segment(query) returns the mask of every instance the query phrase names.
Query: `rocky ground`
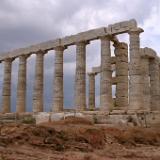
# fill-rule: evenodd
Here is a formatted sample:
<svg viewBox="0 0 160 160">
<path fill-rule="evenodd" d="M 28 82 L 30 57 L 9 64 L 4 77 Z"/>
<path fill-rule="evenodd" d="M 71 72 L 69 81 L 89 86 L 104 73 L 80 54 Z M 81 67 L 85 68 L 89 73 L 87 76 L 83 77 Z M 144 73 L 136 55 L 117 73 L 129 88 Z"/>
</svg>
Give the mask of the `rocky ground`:
<svg viewBox="0 0 160 160">
<path fill-rule="evenodd" d="M 140 159 L 145 160 L 160 160 L 160 129 L 156 128 L 149 128 L 127 127 L 108 127 L 104 125 L 95 125 L 88 121 L 84 119 L 80 118 L 69 118 L 55 123 L 44 123 L 39 125 L 31 124 L 16 123 L 6 124 L 0 124 L 0 160 L 66 160 L 110 160 L 114 159 L 121 160 L 129 160 L 127 159 L 138 160 Z"/>
</svg>

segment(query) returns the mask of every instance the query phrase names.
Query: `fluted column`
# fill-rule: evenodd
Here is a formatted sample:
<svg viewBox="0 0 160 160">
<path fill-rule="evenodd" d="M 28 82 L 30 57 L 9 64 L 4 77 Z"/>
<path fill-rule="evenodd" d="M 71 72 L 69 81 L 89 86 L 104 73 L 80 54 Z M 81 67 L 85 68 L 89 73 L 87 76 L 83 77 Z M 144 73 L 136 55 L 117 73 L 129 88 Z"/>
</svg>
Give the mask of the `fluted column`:
<svg viewBox="0 0 160 160">
<path fill-rule="evenodd" d="M 129 32 L 130 42 L 130 60 L 129 73 L 130 77 L 129 90 L 129 109 L 132 110 L 138 110 L 143 108 L 143 80 L 142 75 L 141 62 L 140 45 L 140 38 L 139 36 L 142 31 L 143 33 L 143 30 L 139 28 L 136 29 Z"/>
<path fill-rule="evenodd" d="M 16 111 L 19 113 L 21 112 L 25 112 L 26 106 L 25 108 L 26 104 L 25 106 L 26 100 L 26 63 L 27 57 L 23 55 L 19 57 L 19 66 L 18 77 L 17 92 L 17 104 L 16 108 L 17 107 Z"/>
<path fill-rule="evenodd" d="M 55 62 L 54 69 L 55 67 L 54 72 L 54 93 L 53 102 L 53 106 L 52 110 L 55 112 L 59 112 L 63 111 L 63 101 L 64 97 L 63 92 L 63 52 L 65 48 L 60 46 L 55 48 Z"/>
<path fill-rule="evenodd" d="M 43 51 L 40 51 L 36 53 L 36 57 L 35 72 L 34 90 L 33 91 L 33 112 L 42 112 L 43 110 L 43 88 L 44 82 L 43 83 L 44 76 L 43 78 L 44 74 L 43 76 L 44 72 L 44 54 L 47 52 Z"/>
<path fill-rule="evenodd" d="M 89 110 L 95 110 L 95 77 L 96 73 L 88 73 L 89 79 L 89 101 L 88 102 Z"/>
<path fill-rule="evenodd" d="M 76 67 L 75 84 L 75 106 L 77 110 L 86 110 L 86 42 L 80 42 L 76 44 Z"/>
<path fill-rule="evenodd" d="M 117 43 L 119 44 L 114 44 L 115 49 L 116 63 L 116 79 L 117 83 L 116 88 L 116 99 L 115 103 L 116 105 L 114 109 L 118 109 L 119 110 L 123 109 L 124 110 L 128 108 L 128 45 L 125 43 Z"/>
<path fill-rule="evenodd" d="M 11 103 L 11 99 L 10 101 L 11 97 L 11 76 L 12 64 L 12 60 L 14 59 L 7 59 L 5 60 L 4 61 L 4 76 L 3 83 L 2 98 L 2 112 L 5 113 L 9 113 L 10 111 Z"/>
<path fill-rule="evenodd" d="M 160 81 L 159 77 L 160 79 L 159 72 L 159 64 L 158 57 L 155 57 L 157 58 L 151 60 L 150 63 L 150 83 L 151 87 L 150 85 L 151 91 L 151 109 L 152 111 L 156 110 L 160 110 L 160 93 L 158 85 L 159 87 L 160 85 Z"/>
<path fill-rule="evenodd" d="M 100 109 L 106 111 L 108 111 L 112 109 L 113 108 L 112 91 L 112 79 L 111 62 L 111 54 L 110 45 L 110 41 L 109 37 L 101 37 L 101 70 L 100 87 Z"/>
<path fill-rule="evenodd" d="M 143 82 L 144 84 L 143 89 L 143 93 L 144 99 L 143 104 L 144 104 L 142 109 L 147 110 L 149 111 L 150 109 L 151 101 L 150 86 L 150 81 L 149 66 L 149 58 L 147 57 L 142 57 L 141 60 L 142 68 L 141 66 L 142 70 Z"/>
</svg>

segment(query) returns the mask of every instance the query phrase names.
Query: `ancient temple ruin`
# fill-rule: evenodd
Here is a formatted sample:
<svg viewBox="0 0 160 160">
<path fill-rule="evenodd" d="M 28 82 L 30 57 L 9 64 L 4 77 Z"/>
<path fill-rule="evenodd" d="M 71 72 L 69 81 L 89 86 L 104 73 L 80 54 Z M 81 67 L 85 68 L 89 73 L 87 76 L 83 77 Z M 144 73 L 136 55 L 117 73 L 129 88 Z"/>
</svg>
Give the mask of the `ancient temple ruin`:
<svg viewBox="0 0 160 160">
<path fill-rule="evenodd" d="M 26 111 L 26 73 L 27 69 L 26 65 L 27 59 L 31 54 L 36 54 L 35 77 L 33 95 L 33 112 L 43 112 L 43 81 L 44 73 L 43 69 L 44 61 L 44 56 L 51 50 L 55 50 L 54 75 L 54 89 L 53 104 L 51 107 L 53 112 L 63 112 L 64 109 L 63 104 L 64 95 L 63 94 L 63 54 L 65 49 L 69 46 L 76 45 L 76 61 L 75 88 L 74 93 L 75 97 L 74 102 L 74 106 L 77 112 L 86 111 L 86 110 L 95 111 L 95 76 L 100 73 L 100 106 L 99 111 L 106 112 L 117 110 L 125 111 L 127 112 L 131 111 L 135 112 L 140 111 L 160 111 L 160 59 L 154 50 L 150 48 L 140 48 L 140 35 L 143 31 L 143 29 L 138 27 L 135 20 L 128 20 L 130 21 L 125 21 L 104 27 L 95 29 L 58 39 L 53 40 L 23 48 L 18 49 L 10 52 L 1 54 L 0 58 L 0 62 L 4 64 L 4 74 L 1 113 L 7 113 L 11 112 L 10 108 L 11 104 L 11 78 L 12 62 L 17 58 L 19 58 L 19 65 L 17 89 L 16 112 L 18 113 L 22 113 Z M 92 41 L 99 39 L 101 43 L 101 65 L 98 67 L 93 67 L 91 72 L 86 74 L 86 46 Z M 129 34 L 129 44 L 127 44 L 118 40 L 117 35 L 125 33 Z M 86 76 L 89 76 L 89 101 L 88 106 L 86 103 Z M 113 99 L 112 94 L 112 85 L 116 85 L 116 98 Z M 111 56 L 111 42 L 113 42 L 115 56 Z M 112 72 L 115 72 L 116 76 L 112 77 Z"/>
</svg>

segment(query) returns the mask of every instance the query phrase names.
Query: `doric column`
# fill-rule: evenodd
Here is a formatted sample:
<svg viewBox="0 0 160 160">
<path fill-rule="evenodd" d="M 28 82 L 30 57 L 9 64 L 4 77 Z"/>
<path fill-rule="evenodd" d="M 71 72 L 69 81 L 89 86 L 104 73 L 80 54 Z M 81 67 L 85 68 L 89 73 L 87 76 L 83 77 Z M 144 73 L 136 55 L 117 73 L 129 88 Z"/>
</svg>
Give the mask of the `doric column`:
<svg viewBox="0 0 160 160">
<path fill-rule="evenodd" d="M 111 54 L 110 45 L 110 41 L 109 37 L 103 37 L 99 38 L 101 39 L 101 70 L 100 87 L 100 109 L 106 111 L 108 111 L 112 109 L 113 108 L 112 91 L 112 79 L 111 62 Z"/>
<path fill-rule="evenodd" d="M 132 30 L 129 32 L 130 46 L 130 60 L 129 73 L 130 77 L 129 90 L 129 110 L 138 110 L 143 108 L 143 82 L 142 75 L 141 62 L 140 45 L 140 38 L 139 36 L 142 31 L 143 33 L 143 30 L 139 28 Z"/>
<path fill-rule="evenodd" d="M 53 106 L 52 110 L 55 112 L 59 112 L 63 111 L 63 101 L 64 97 L 63 92 L 63 52 L 65 48 L 61 46 L 55 48 L 55 57 L 54 74 L 54 91 L 53 102 Z"/>
<path fill-rule="evenodd" d="M 77 110 L 86 110 L 86 42 L 80 42 L 76 44 L 76 66 L 75 83 L 75 106 Z"/>
<path fill-rule="evenodd" d="M 19 66 L 18 77 L 17 92 L 17 106 L 16 104 L 17 109 L 16 109 L 18 113 L 23 112 L 25 112 L 26 95 L 26 63 L 27 57 L 23 55 L 21 56 L 19 56 Z"/>
<path fill-rule="evenodd" d="M 116 63 L 116 83 L 117 81 L 116 90 L 116 98 L 115 103 L 116 105 L 114 109 L 122 110 L 120 109 L 126 110 L 128 107 L 128 45 L 125 43 L 117 43 L 119 44 L 114 44 L 115 49 Z"/>
<path fill-rule="evenodd" d="M 44 84 L 43 80 L 44 68 L 43 69 L 44 65 L 44 54 L 47 52 L 43 51 L 40 51 L 36 53 L 36 57 L 35 72 L 34 90 L 33 91 L 33 112 L 43 112 L 43 84 Z"/>
<path fill-rule="evenodd" d="M 89 80 L 89 101 L 88 102 L 89 110 L 95 110 L 95 77 L 96 73 L 91 73 L 93 72 L 89 73 L 88 72 Z"/>
<path fill-rule="evenodd" d="M 159 64 L 158 57 L 154 58 L 156 59 L 151 59 L 150 64 L 150 83 L 151 87 L 150 85 L 151 91 L 151 108 L 152 112 L 154 110 L 160 110 L 160 93 L 158 85 L 159 87 L 160 85 L 160 81 L 159 77 L 160 79 L 159 72 Z"/>
<path fill-rule="evenodd" d="M 147 57 L 142 57 L 141 60 L 142 68 L 141 66 L 142 70 L 143 82 L 144 83 L 143 90 L 144 101 L 143 102 L 143 107 L 142 109 L 144 110 L 148 110 L 149 112 L 150 108 L 151 101 L 150 88 L 150 79 L 149 74 L 150 76 L 149 71 L 149 58 Z"/>
<path fill-rule="evenodd" d="M 3 113 L 7 113 L 10 112 L 11 102 L 10 104 L 11 94 L 11 77 L 12 63 L 13 59 L 7 59 L 5 60 L 4 61 L 4 76 L 3 83 L 2 98 L 2 111 Z"/>
</svg>

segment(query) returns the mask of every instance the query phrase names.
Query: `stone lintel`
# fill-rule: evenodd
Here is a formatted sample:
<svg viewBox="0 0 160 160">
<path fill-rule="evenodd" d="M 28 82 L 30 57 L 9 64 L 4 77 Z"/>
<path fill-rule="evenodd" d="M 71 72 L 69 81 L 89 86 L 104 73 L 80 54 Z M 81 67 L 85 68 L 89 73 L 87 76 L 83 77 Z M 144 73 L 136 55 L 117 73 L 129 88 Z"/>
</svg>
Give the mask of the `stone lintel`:
<svg viewBox="0 0 160 160">
<path fill-rule="evenodd" d="M 129 32 L 129 31 L 134 29 L 137 28 L 137 24 L 136 20 L 132 19 L 128 21 L 125 21 L 117 23 L 110 25 L 108 25 L 107 32 L 107 33 L 111 35 L 115 35 L 124 33 Z"/>
<path fill-rule="evenodd" d="M 53 49 L 58 46 L 68 46 L 73 45 L 78 41 L 88 41 L 97 39 L 100 37 L 106 36 L 109 35 L 114 35 L 124 33 L 130 32 L 128 31 L 137 27 L 137 24 L 135 20 L 128 20 L 130 21 L 125 21 L 111 25 L 110 25 L 107 27 L 103 27 L 95 29 L 90 30 L 73 35 L 64 37 L 60 39 L 57 39 L 48 41 L 33 45 L 23 48 L 15 49 L 15 50 L 0 54 L 0 61 L 2 61 L 7 58 L 15 58 L 19 56 L 19 55 L 23 55 L 35 53 L 39 51 L 40 50 L 48 51 Z M 113 40 L 114 40 L 118 41 L 114 38 Z"/>
<path fill-rule="evenodd" d="M 152 48 L 144 47 L 146 48 L 141 48 L 140 50 L 142 59 L 143 58 L 148 58 L 152 59 L 153 57 L 153 59 L 157 57 L 157 55 L 156 50 L 155 52 Z"/>
<path fill-rule="evenodd" d="M 131 29 L 127 32 L 132 35 L 133 34 L 139 34 L 145 31 L 141 28 L 134 28 L 132 29 Z"/>
</svg>

